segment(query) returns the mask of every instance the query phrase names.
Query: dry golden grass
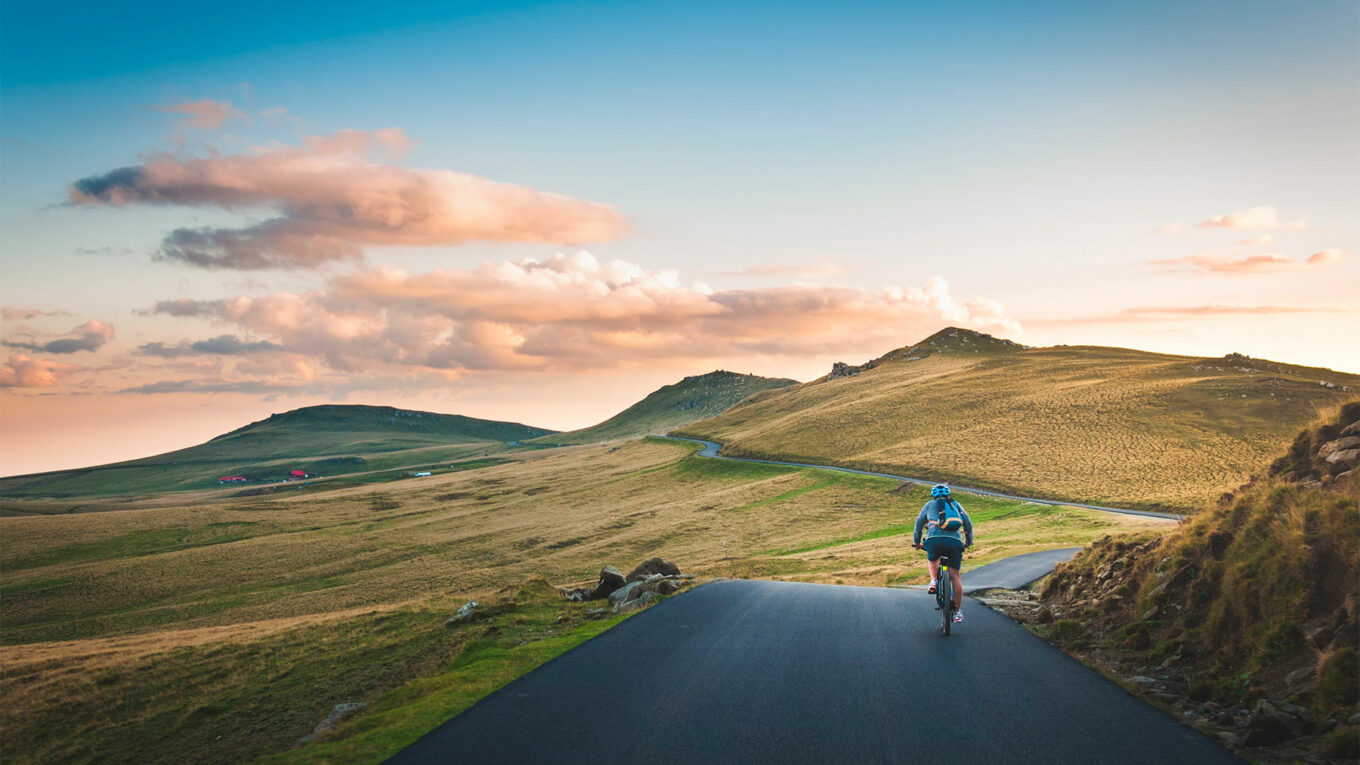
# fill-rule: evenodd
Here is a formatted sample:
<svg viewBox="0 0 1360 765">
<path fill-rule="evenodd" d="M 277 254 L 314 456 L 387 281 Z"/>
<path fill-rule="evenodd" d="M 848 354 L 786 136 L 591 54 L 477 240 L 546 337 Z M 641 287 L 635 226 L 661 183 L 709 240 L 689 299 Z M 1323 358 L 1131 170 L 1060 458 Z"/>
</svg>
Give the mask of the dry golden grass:
<svg viewBox="0 0 1360 765">
<path fill-rule="evenodd" d="M 603 563 L 627 566 L 657 554 L 700 576 L 761 576 L 881 584 L 911 576 L 921 565 L 906 536 L 925 495 L 919 490 L 896 494 L 892 481 L 835 473 L 698 459 L 687 444 L 649 439 L 616 447 L 579 447 L 528 453 L 514 462 L 458 473 L 307 495 L 224 500 L 205 495 L 192 504 L 102 513 L 2 518 L 0 672 L 6 754 L 22 759 L 91 760 L 97 755 L 51 735 L 54 725 L 83 741 L 125 742 L 175 735 L 188 741 L 202 732 L 196 714 L 224 728 L 283 725 L 301 736 L 330 702 L 370 698 L 398 679 L 435 671 L 453 650 L 431 627 L 460 602 L 538 576 L 556 583 L 592 580 Z M 1143 527 L 1144 519 L 964 497 L 978 525 L 978 561 L 1046 547 L 1079 545 L 1117 529 Z M 230 752 L 214 752 L 206 761 L 236 762 Z M 269 704 L 256 708 L 251 699 L 266 688 Z M 275 731 L 269 741 L 292 740 Z"/>
<path fill-rule="evenodd" d="M 683 433 L 727 443 L 726 453 L 874 469 L 1081 502 L 1194 508 L 1237 486 L 1284 447 L 1318 409 L 1355 396 L 1360 376 L 1253 360 L 1201 360 L 1118 349 L 1057 347 L 996 354 L 939 354 L 917 361 L 891 360 L 855 376 L 769 392 L 718 417 L 684 428 Z M 1339 387 L 1319 386 L 1320 379 Z"/>
</svg>

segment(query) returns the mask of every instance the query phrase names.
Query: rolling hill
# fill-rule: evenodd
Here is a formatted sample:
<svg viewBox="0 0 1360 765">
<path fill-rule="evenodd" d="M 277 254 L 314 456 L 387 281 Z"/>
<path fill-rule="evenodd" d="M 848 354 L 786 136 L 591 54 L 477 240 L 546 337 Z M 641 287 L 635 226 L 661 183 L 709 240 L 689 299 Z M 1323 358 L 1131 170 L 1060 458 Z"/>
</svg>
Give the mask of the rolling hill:
<svg viewBox="0 0 1360 765">
<path fill-rule="evenodd" d="M 246 486 L 281 481 L 294 469 L 310 475 L 332 475 L 389 470 L 479 455 L 502 448 L 508 442 L 549 434 L 554 431 L 512 423 L 386 407 L 353 405 L 320 405 L 275 414 L 196 446 L 142 459 L 93 467 L 0 478 L 0 495 L 7 497 L 58 497 L 136 494 L 204 489 L 217 486 L 219 476 L 243 476 Z"/>
<path fill-rule="evenodd" d="M 858 367 L 838 364 L 827 378 L 767 393 L 719 416 L 681 428 L 679 433 L 723 442 L 726 454 L 828 464 L 909 474 L 1046 497 L 1131 506 L 1192 509 L 1242 484 L 1259 464 L 1287 446 L 1294 434 L 1323 408 L 1357 397 L 1360 376 L 1249 358 L 1238 354 L 1206 359 L 1106 347 L 1066 346 L 1032 348 L 967 330 L 950 327 L 914 345 L 898 349 Z"/>
<path fill-rule="evenodd" d="M 798 385 L 796 380 L 748 375 L 719 370 L 705 374 L 687 377 L 677 383 L 660 388 L 608 420 L 587 428 L 539 438 L 535 443 L 568 444 L 594 443 L 652 434 L 662 434 L 697 421 L 718 415 L 749 396 L 765 391 Z"/>
</svg>

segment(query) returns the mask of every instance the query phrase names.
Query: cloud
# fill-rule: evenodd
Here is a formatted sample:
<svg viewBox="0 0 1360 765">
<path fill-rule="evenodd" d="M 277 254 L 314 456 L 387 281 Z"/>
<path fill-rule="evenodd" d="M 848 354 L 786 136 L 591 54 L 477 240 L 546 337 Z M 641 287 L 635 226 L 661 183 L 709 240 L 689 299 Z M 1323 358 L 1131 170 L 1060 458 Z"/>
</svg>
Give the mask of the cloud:
<svg viewBox="0 0 1360 765">
<path fill-rule="evenodd" d="M 1237 240 L 1235 244 L 1241 246 L 1269 246 L 1273 241 L 1273 235 L 1266 233 L 1245 239 Z"/>
<path fill-rule="evenodd" d="M 1338 263 L 1344 259 L 1345 254 L 1342 250 L 1328 249 L 1316 253 L 1302 261 L 1278 255 L 1256 255 L 1238 259 L 1227 255 L 1208 253 L 1201 253 L 1179 258 L 1150 260 L 1151 264 L 1164 267 L 1167 271 L 1187 269 L 1207 272 L 1237 274 L 1259 274 L 1295 271 Z"/>
<path fill-rule="evenodd" d="M 169 106 L 157 106 L 156 109 L 163 112 L 186 115 L 187 119 L 183 120 L 182 124 L 202 130 L 214 131 L 221 129 L 225 122 L 231 119 L 247 118 L 246 114 L 235 107 L 229 102 L 203 99 L 195 102 L 187 102 Z"/>
<path fill-rule="evenodd" d="M 846 270 L 842 264 L 827 261 L 817 263 L 807 264 L 756 264 L 741 270 L 721 272 L 723 275 L 736 276 L 777 276 L 797 278 L 824 278 L 843 274 Z"/>
<path fill-rule="evenodd" d="M 823 285 L 789 285 L 771 288 L 715 292 L 702 283 L 683 283 L 674 270 L 650 271 L 620 260 L 602 262 L 586 251 L 547 258 L 484 263 L 476 268 L 417 274 L 382 268 L 333 278 L 325 289 L 305 294 L 286 293 L 203 302 L 165 301 L 152 312 L 210 317 L 275 343 L 286 351 L 319 361 L 331 370 L 348 374 L 399 374 L 402 370 L 456 376 L 471 370 L 594 370 L 678 360 L 737 360 L 757 355 L 801 357 L 882 350 L 912 341 L 949 323 L 1013 335 L 1021 329 L 1000 304 L 983 298 L 956 301 L 943 278 L 934 277 L 921 287 L 893 287 L 879 290 Z"/>
<path fill-rule="evenodd" d="M 267 341 L 247 342 L 234 335 L 221 335 L 209 339 L 191 342 L 187 341 L 172 345 L 159 342 L 146 343 L 137 349 L 137 354 L 164 358 L 174 358 L 197 355 L 241 356 L 282 350 L 282 346 Z"/>
<path fill-rule="evenodd" d="M 81 367 L 52 360 L 36 359 L 22 353 L 14 353 L 9 356 L 8 361 L 0 365 L 0 388 L 19 387 L 54 387 L 60 383 L 62 375 L 82 369 Z"/>
<path fill-rule="evenodd" d="M 1306 260 L 1307 265 L 1316 266 L 1334 264 L 1343 261 L 1346 255 L 1344 251 L 1336 249 L 1326 249 L 1315 253 Z"/>
<path fill-rule="evenodd" d="M 46 317 L 63 317 L 72 315 L 69 312 L 57 310 L 25 309 L 6 307 L 0 309 L 0 318 L 7 321 L 18 321 L 31 320 L 35 318 Z"/>
<path fill-rule="evenodd" d="M 1332 306 L 1239 305 L 1208 304 L 1187 306 L 1143 306 L 1126 308 L 1120 311 L 1102 315 L 1064 318 L 1032 318 L 1026 320 L 1026 324 L 1047 326 L 1054 325 L 1072 325 L 1110 323 L 1131 323 L 1171 321 L 1183 319 L 1246 316 L 1282 315 L 1312 313 L 1352 313 L 1349 309 Z"/>
<path fill-rule="evenodd" d="M 182 298 L 178 299 L 157 301 L 151 309 L 133 311 L 141 315 L 166 315 L 178 317 L 209 317 L 218 315 L 226 301 L 220 300 L 195 300 Z"/>
<path fill-rule="evenodd" d="M 172 205 L 240 210 L 266 208 L 279 216 L 242 228 L 183 228 L 172 231 L 162 243 L 158 257 L 210 269 L 315 268 L 332 262 L 359 260 L 366 245 L 430 246 L 455 245 L 474 240 L 576 244 L 617 238 L 625 228 L 621 216 L 608 206 L 447 170 L 413 169 L 374 162 L 371 158 L 381 152 L 399 158 L 412 144 L 401 129 L 388 129 L 368 132 L 351 130 L 307 139 L 298 147 L 272 145 L 241 154 L 196 158 L 162 154 L 139 166 L 120 168 L 76 181 L 69 192 L 70 203 L 81 205 Z"/>
<path fill-rule="evenodd" d="M 112 325 L 97 319 L 92 319 L 76 327 L 71 331 L 72 337 L 54 339 L 43 343 L 4 341 L 3 346 L 38 352 L 61 354 L 68 354 L 83 351 L 94 352 L 102 347 L 114 336 L 114 329 Z"/>
<path fill-rule="evenodd" d="M 1307 218 L 1303 216 L 1290 220 L 1282 220 L 1277 209 L 1271 206 L 1256 206 L 1210 218 L 1197 224 L 1201 228 L 1222 228 L 1242 230 L 1273 230 L 1282 228 L 1288 230 L 1305 230 L 1308 226 Z"/>
</svg>

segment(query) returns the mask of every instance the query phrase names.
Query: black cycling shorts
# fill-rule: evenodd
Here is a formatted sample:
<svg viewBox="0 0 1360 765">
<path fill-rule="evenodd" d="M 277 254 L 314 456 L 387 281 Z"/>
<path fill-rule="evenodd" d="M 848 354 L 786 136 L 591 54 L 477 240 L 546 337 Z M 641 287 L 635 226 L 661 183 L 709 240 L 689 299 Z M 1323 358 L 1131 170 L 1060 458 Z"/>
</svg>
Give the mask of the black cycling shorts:
<svg viewBox="0 0 1360 765">
<path fill-rule="evenodd" d="M 955 571 L 961 571 L 964 549 L 964 545 L 961 541 L 947 537 L 933 537 L 924 540 L 924 547 L 929 560 L 934 561 L 941 558 Z"/>
</svg>

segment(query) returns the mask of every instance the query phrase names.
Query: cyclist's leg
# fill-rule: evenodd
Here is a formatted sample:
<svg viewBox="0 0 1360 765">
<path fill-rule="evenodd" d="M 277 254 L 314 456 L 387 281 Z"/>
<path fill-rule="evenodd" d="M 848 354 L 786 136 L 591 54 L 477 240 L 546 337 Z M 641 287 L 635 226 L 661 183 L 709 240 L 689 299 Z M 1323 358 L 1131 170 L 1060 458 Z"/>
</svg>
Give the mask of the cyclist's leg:
<svg viewBox="0 0 1360 765">
<path fill-rule="evenodd" d="M 952 587 L 954 605 L 956 610 L 961 609 L 961 604 L 963 592 L 961 581 L 961 569 L 963 554 L 963 547 L 961 543 L 951 551 L 949 559 L 950 567 L 950 575 Z"/>
</svg>

